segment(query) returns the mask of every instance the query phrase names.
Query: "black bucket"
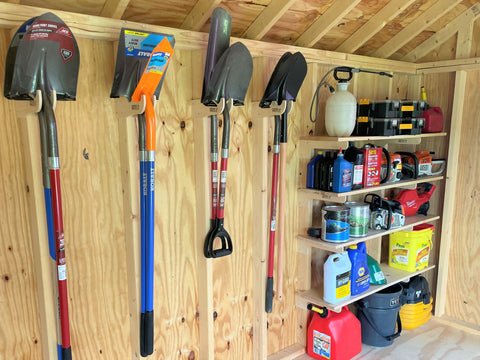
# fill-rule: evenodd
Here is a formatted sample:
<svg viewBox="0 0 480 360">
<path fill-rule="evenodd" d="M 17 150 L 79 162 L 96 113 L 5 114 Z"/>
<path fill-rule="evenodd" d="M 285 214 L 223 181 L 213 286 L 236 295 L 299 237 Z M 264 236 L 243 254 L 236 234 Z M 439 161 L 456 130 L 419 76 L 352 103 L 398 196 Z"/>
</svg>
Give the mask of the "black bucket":
<svg viewBox="0 0 480 360">
<path fill-rule="evenodd" d="M 401 335 L 401 322 L 399 314 L 400 308 L 400 296 L 402 292 L 402 285 L 396 284 L 363 299 L 355 303 L 357 307 L 357 316 L 361 323 L 361 330 L 362 342 L 365 344 L 378 347 L 383 347 L 391 345 L 394 339 Z"/>
</svg>

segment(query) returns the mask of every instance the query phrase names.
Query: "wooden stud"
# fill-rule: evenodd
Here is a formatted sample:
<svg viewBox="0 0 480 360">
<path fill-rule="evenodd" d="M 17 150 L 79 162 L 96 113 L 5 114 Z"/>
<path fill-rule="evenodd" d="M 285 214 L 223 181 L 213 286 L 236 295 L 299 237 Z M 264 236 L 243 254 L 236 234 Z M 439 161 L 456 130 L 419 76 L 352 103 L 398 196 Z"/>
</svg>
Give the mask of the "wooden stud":
<svg viewBox="0 0 480 360">
<path fill-rule="evenodd" d="M 295 41 L 295 45 L 305 47 L 312 47 L 347 14 L 362 0 L 335 0 L 331 6 Z"/>
<path fill-rule="evenodd" d="M 258 16 L 255 20 L 245 31 L 241 36 L 249 39 L 260 40 L 272 27 L 284 14 L 296 0 L 277 0 L 271 2 Z"/>
<path fill-rule="evenodd" d="M 456 58 L 461 59 L 470 58 L 471 54 L 472 44 L 473 40 L 473 36 L 474 22 L 464 24 L 464 26 L 459 29 L 457 36 L 457 43 Z M 478 10 L 478 14 L 480 17 L 480 10 Z"/>
<path fill-rule="evenodd" d="M 181 29 L 191 30 L 195 31 L 199 31 L 209 18 L 214 10 L 221 2 L 221 0 L 198 0 L 190 12 L 186 17 L 180 26 Z"/>
<path fill-rule="evenodd" d="M 199 348 L 200 359 L 208 360 L 214 358 L 214 322 L 213 315 L 214 311 L 213 298 L 213 271 L 212 260 L 205 258 L 203 250 L 205 236 L 209 229 L 210 200 L 211 196 L 210 181 L 210 176 L 207 165 L 209 162 L 209 153 L 207 150 L 209 147 L 209 121 L 205 118 L 193 118 L 194 129 L 195 183 L 196 209 L 197 272 L 198 292 L 199 332 L 200 341 Z M 192 63 L 198 65 L 192 69 L 192 83 L 193 89 L 192 96 L 200 98 L 203 72 L 197 58 L 205 58 L 200 51 L 192 52 Z"/>
<path fill-rule="evenodd" d="M 478 2 L 465 11 L 426 40 L 402 58 L 402 61 L 417 61 L 428 54 L 437 47 L 441 45 L 458 32 L 462 28 L 466 26 L 473 26 L 473 22 L 480 16 L 480 2 Z M 459 56 L 457 54 L 456 58 L 465 58 L 470 56 Z M 471 42 L 471 35 L 470 37 L 469 36 Z"/>
<path fill-rule="evenodd" d="M 335 49 L 335 51 L 347 53 L 353 53 L 377 33 L 389 22 L 395 18 L 416 0 L 394 0 L 389 2 L 380 10 L 367 22 Z"/>
<path fill-rule="evenodd" d="M 442 73 L 447 72 L 451 72 L 463 70 L 480 70 L 480 56 L 475 58 L 461 59 L 441 61 L 430 62 L 426 63 L 418 64 L 418 68 L 417 73 L 419 74 Z"/>
<path fill-rule="evenodd" d="M 106 0 L 106 1 L 99 15 L 103 17 L 105 17 L 115 19 L 121 19 L 127 8 L 130 2 L 130 0 Z"/>
<path fill-rule="evenodd" d="M 29 190 L 27 195 L 29 212 L 30 234 L 32 243 L 33 257 L 37 288 L 38 313 L 40 321 L 42 352 L 44 359 L 53 359 L 57 357 L 57 352 L 56 313 L 57 303 L 53 296 L 53 287 L 58 285 L 52 279 L 56 280 L 57 274 L 52 275 L 52 270 L 48 244 L 48 237 L 45 208 L 40 152 L 40 144 L 39 125 L 37 114 L 33 112 L 29 114 L 24 114 L 25 118 L 20 119 L 21 125 L 22 140 L 23 154 L 25 159 L 26 177 Z"/>
<path fill-rule="evenodd" d="M 440 246 L 438 266 L 435 313 L 436 316 L 442 316 L 445 312 L 447 291 L 448 273 L 450 254 L 450 250 L 452 246 L 452 241 L 455 211 L 457 181 L 460 146 L 462 131 L 462 127 L 467 75 L 467 71 L 457 71 L 456 74 L 450 131 L 449 149 L 447 163 L 445 190 L 442 221 L 442 240 Z M 457 49 L 457 53 L 463 54 L 468 53 L 471 48 L 471 42 L 458 43 Z"/>
<path fill-rule="evenodd" d="M 378 49 L 371 53 L 370 56 L 381 58 L 388 58 L 407 43 L 441 17 L 446 14 L 458 4 L 462 1 L 460 0 L 439 0 L 421 15 L 416 18 L 407 26 Z"/>
</svg>

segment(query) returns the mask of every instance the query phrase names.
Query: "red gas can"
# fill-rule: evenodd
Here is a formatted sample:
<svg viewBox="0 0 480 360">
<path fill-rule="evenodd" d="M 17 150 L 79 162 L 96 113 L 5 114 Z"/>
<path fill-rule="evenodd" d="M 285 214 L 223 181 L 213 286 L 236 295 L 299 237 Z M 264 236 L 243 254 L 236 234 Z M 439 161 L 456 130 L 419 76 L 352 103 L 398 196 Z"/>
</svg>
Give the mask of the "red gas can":
<svg viewBox="0 0 480 360">
<path fill-rule="evenodd" d="M 443 128 L 443 115 L 442 111 L 440 107 L 431 107 L 423 112 L 423 116 L 425 119 L 425 125 L 421 132 L 425 133 L 433 133 L 442 132 Z"/>
<path fill-rule="evenodd" d="M 345 306 L 340 313 L 326 310 L 328 312 L 327 316 L 323 318 L 315 311 L 308 325 L 307 344 L 307 351 L 309 356 L 316 359 L 345 360 L 349 360 L 361 352 L 361 326 L 359 321 Z"/>
</svg>

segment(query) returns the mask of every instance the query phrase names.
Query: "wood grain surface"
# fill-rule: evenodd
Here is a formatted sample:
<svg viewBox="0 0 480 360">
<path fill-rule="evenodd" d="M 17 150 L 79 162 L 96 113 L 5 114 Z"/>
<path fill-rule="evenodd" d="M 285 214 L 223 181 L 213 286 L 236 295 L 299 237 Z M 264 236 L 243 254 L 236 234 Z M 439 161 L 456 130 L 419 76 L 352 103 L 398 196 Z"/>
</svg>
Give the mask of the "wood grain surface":
<svg viewBox="0 0 480 360">
<path fill-rule="evenodd" d="M 480 131 L 478 120 L 479 103 L 475 95 L 478 90 L 478 83 L 480 79 L 480 72 L 467 72 L 467 82 L 465 94 L 464 114 L 461 137 L 461 143 L 459 156 L 455 211 L 455 218 L 453 229 L 447 286 L 447 297 L 445 314 L 454 318 L 475 324 L 480 324 L 480 314 L 477 300 L 480 293 L 476 285 L 479 262 L 476 258 L 480 250 L 474 234 L 478 232 L 478 221 L 471 221 L 478 218 L 477 193 L 477 167 L 471 157 L 478 149 L 478 138 Z"/>
<path fill-rule="evenodd" d="M 34 271 L 33 257 L 28 216 L 29 212 L 27 200 L 29 189 L 26 179 L 26 164 L 22 156 L 22 138 L 21 127 L 15 115 L 13 102 L 6 99 L 2 96 L 0 100 L 1 111 L 5 115 L 0 123 L 0 178 L 2 179 L 0 187 L 0 243 L 0 359 L 42 359 L 41 336 L 37 300 L 36 277 Z M 4 30 L 0 32 L 0 58 L 5 59 L 7 49 L 10 42 L 10 33 Z M 4 63 L 2 60 L 0 72 L 0 83 L 4 82 Z"/>
</svg>

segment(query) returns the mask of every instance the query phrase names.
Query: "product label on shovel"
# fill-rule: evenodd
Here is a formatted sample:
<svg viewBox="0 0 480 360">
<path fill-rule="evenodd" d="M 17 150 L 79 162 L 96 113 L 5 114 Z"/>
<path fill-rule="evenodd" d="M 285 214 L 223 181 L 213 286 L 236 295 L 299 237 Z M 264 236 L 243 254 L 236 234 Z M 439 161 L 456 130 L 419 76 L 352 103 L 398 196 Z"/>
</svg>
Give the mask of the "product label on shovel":
<svg viewBox="0 0 480 360">
<path fill-rule="evenodd" d="M 157 34 L 153 34 L 142 32 L 129 30 L 125 30 L 125 50 L 126 56 L 145 58 L 149 58 L 152 51 L 155 47 L 165 36 Z M 168 40 L 171 41 L 171 37 L 167 37 Z"/>
<path fill-rule="evenodd" d="M 74 43 L 71 31 L 69 29 L 65 24 L 49 21 L 35 21 L 31 26 L 28 33 L 25 38 L 25 41 L 47 40 L 59 43 L 59 53 L 64 63 L 66 63 L 74 57 Z"/>
</svg>

